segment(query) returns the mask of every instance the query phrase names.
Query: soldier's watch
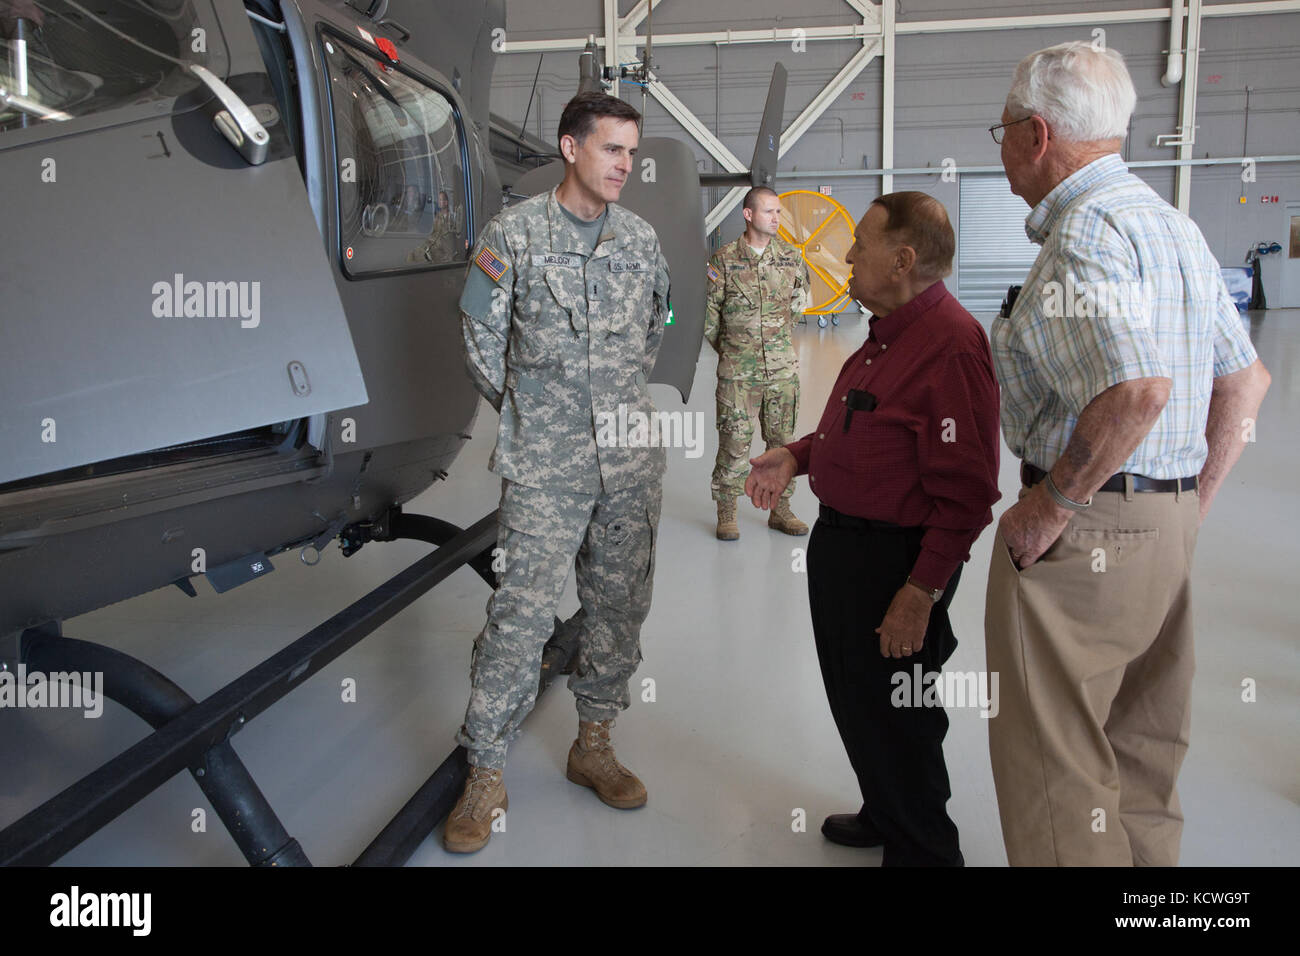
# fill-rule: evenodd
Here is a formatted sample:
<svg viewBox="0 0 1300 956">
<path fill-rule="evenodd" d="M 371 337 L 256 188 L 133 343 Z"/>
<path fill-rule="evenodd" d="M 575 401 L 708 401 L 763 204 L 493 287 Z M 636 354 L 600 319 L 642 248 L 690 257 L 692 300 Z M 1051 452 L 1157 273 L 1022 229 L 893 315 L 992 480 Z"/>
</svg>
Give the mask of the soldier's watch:
<svg viewBox="0 0 1300 956">
<path fill-rule="evenodd" d="M 944 593 L 943 589 L 929 589 L 909 575 L 905 582 L 919 589 L 928 595 L 933 603 L 937 603 L 942 597 Z"/>
</svg>

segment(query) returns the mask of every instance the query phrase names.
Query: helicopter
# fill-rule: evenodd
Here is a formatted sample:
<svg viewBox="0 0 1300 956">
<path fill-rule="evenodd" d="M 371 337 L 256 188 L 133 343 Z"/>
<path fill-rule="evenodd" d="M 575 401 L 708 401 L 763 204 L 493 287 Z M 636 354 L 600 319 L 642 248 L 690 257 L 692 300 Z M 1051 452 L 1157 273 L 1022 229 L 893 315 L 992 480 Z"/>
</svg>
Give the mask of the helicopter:
<svg viewBox="0 0 1300 956">
<path fill-rule="evenodd" d="M 105 692 L 154 726 L 153 734 L 0 831 L 0 864 L 49 864 L 179 771 L 189 770 L 252 865 L 308 864 L 229 745 L 230 735 L 462 565 L 494 585 L 495 512 L 466 528 L 401 507 L 449 474 L 481 407 L 464 367 L 458 304 L 470 247 L 506 198 L 530 194 L 559 181 L 556 164 L 525 171 L 552 151 L 489 111 L 494 32 L 505 28 L 505 0 L 211 0 L 129 0 L 0 0 L 0 36 L 8 41 L 8 62 L 0 61 L 0 171 L 10 228 L 0 234 L 4 312 L 0 331 L 0 678 L 19 670 L 104 673 Z M 64 620 L 166 586 L 194 595 L 194 576 L 222 593 L 272 572 L 274 556 L 295 552 L 308 565 L 335 539 L 348 557 L 371 541 L 427 540 L 436 550 L 200 703 L 125 653 L 62 634 Z M 700 175 L 685 143 L 647 137 L 637 158 L 655 173 L 631 177 L 621 202 L 655 225 L 673 275 L 672 313 L 652 379 L 688 394 L 703 337 L 705 250 Z M 452 753 L 357 863 L 401 863 L 450 807 L 464 772 L 463 755 Z M 726 174 L 756 185 L 773 179 L 784 84 L 770 97 L 751 174 Z M 576 637 L 571 622 L 558 622 L 542 674 L 544 684 L 564 667 Z M 580 88 L 601 82 L 588 57 L 580 68 Z"/>
</svg>

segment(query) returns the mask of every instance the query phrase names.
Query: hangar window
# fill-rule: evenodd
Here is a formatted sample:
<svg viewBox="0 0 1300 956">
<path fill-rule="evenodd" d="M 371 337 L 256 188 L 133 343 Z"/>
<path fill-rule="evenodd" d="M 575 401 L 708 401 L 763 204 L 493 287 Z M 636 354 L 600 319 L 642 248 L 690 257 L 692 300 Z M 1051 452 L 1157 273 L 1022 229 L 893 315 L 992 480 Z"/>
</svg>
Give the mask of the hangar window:
<svg viewBox="0 0 1300 956">
<path fill-rule="evenodd" d="M 189 62 L 203 65 L 224 76 L 224 48 L 218 31 L 200 20 L 190 0 L 138 0 L 132 3 L 77 2 L 73 0 L 0 0 L 0 133 L 44 125 L 52 129 L 69 120 L 127 109 L 156 116 L 155 101 L 173 99 L 199 86 L 199 80 L 187 71 Z M 118 114 L 111 121 L 124 122 L 135 117 Z"/>
<path fill-rule="evenodd" d="M 469 249 L 466 208 L 466 154 L 456 111 L 449 99 L 428 83 L 331 33 L 321 39 L 329 76 L 329 90 L 335 133 L 340 254 L 345 274 L 354 277 L 465 261 Z"/>
</svg>

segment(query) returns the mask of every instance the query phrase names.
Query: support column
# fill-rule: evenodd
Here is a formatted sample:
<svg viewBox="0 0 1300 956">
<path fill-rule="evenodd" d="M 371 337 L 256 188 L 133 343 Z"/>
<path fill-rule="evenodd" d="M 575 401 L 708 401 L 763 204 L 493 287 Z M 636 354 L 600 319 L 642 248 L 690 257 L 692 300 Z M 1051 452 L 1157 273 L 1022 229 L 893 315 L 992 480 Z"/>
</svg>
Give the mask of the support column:
<svg viewBox="0 0 1300 956">
<path fill-rule="evenodd" d="M 1192 158 L 1195 139 L 1196 107 L 1198 82 L 1200 34 L 1202 11 L 1202 0 L 1189 0 L 1186 22 L 1185 63 L 1179 110 L 1179 127 L 1181 143 L 1178 149 L 1178 160 L 1188 160 Z M 1182 165 L 1177 168 L 1175 179 L 1175 207 L 1186 215 L 1190 215 L 1191 183 L 1192 166 Z"/>
<path fill-rule="evenodd" d="M 882 146 L 881 167 L 888 170 L 894 168 L 895 96 L 895 63 L 896 9 L 893 0 L 884 0 L 880 6 L 882 31 L 883 57 L 882 102 Z M 893 173 L 884 173 L 881 185 L 882 195 L 894 191 Z"/>
</svg>

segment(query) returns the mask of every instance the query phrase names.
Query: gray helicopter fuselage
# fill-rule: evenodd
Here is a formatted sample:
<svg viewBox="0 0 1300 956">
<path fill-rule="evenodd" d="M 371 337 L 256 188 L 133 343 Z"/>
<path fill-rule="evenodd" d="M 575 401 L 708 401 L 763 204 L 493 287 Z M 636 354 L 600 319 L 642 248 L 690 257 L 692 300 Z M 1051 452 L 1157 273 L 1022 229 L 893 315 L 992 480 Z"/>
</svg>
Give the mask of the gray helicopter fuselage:
<svg viewBox="0 0 1300 956">
<path fill-rule="evenodd" d="M 0 180 L 10 185 L 0 243 L 0 330 L 0 638 L 234 563 L 264 574 L 268 555 L 330 540 L 344 526 L 380 516 L 443 478 L 467 438 L 480 402 L 463 369 L 458 309 L 467 245 L 500 205 L 500 188 L 487 143 L 492 30 L 504 25 L 504 1 L 391 4 L 389 13 L 407 29 L 376 24 L 342 2 L 286 0 L 255 5 L 279 30 L 248 17 L 240 1 L 188 5 L 188 21 L 108 14 L 87 19 L 51 2 L 28 57 L 35 90 L 66 99 L 70 121 L 0 123 Z M 194 63 L 213 73 L 257 117 L 269 135 L 265 160 L 253 166 L 218 129 L 238 111 L 195 77 Z M 104 37 L 103 54 L 80 64 L 62 60 L 69 17 Z M 146 61 L 162 76 L 149 90 L 117 89 Z"/>
</svg>

